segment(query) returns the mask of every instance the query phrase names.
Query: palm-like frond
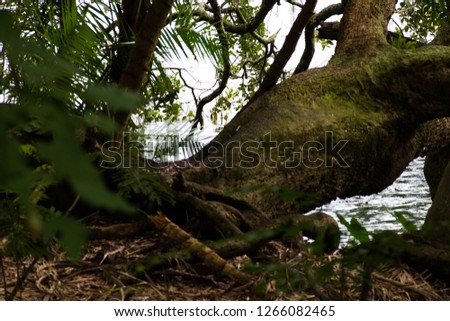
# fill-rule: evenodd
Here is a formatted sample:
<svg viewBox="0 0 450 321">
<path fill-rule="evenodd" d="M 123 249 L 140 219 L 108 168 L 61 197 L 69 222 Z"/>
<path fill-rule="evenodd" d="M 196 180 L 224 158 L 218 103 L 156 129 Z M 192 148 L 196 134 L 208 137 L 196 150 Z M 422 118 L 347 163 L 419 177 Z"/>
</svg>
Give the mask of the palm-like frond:
<svg viewBox="0 0 450 321">
<path fill-rule="evenodd" d="M 112 76 L 115 70 L 119 70 L 123 67 L 118 65 L 118 53 L 125 45 L 130 47 L 134 44 L 132 39 L 126 42 L 121 42 L 119 35 L 121 10 L 115 1 L 77 2 L 73 0 L 64 2 L 48 1 L 20 7 L 21 16 L 20 20 L 26 35 L 41 43 L 55 54 L 72 64 L 80 71 L 77 79 L 73 78 L 68 85 L 78 87 L 78 91 L 82 91 L 92 84 L 104 84 L 117 79 Z M 167 69 L 167 62 L 172 60 L 201 59 L 209 59 L 219 69 L 223 64 L 222 50 L 214 27 L 207 23 L 200 21 L 195 15 L 196 1 L 179 1 L 175 4 L 176 19 L 170 18 L 159 41 L 152 69 L 149 73 L 147 85 L 143 92 L 151 104 L 145 108 L 153 110 L 146 112 L 141 110 L 144 115 L 157 115 L 165 114 L 178 116 L 181 110 L 181 105 L 178 101 L 181 88 L 181 82 L 178 75 Z M 73 105 L 77 106 L 76 97 L 71 97 Z M 76 109 L 85 109 L 86 105 Z"/>
<path fill-rule="evenodd" d="M 211 33 L 210 26 L 203 23 L 195 26 L 190 21 L 189 25 L 178 25 L 166 27 L 160 39 L 160 44 L 157 49 L 157 54 L 162 58 L 166 60 L 173 60 L 173 58 L 180 60 L 184 58 L 196 59 L 196 61 L 199 57 L 203 59 L 207 58 L 211 60 L 214 64 L 219 66 L 223 64 L 221 53 L 221 48 L 217 41 L 211 36 L 207 36 Z"/>
<path fill-rule="evenodd" d="M 157 54 L 165 60 L 170 60 L 174 58 L 180 60 L 184 58 L 196 59 L 201 58 L 203 59 L 208 58 L 216 65 L 220 66 L 223 65 L 220 45 L 215 34 L 214 28 L 207 23 L 201 21 L 194 15 L 195 5 L 191 3 L 187 3 L 182 1 L 176 1 L 175 7 L 176 19 L 173 19 L 173 13 L 169 18 L 169 22 L 162 34 L 160 40 L 157 50 Z"/>
<path fill-rule="evenodd" d="M 40 43 L 56 55 L 75 65 L 86 77 L 84 81 L 89 80 L 93 83 L 98 82 L 108 62 L 110 57 L 104 55 L 106 49 L 115 41 L 112 33 L 108 30 L 113 23 L 110 13 L 114 8 L 108 9 L 103 7 L 104 5 L 99 2 L 90 3 L 84 2 L 77 6 L 77 2 L 73 0 L 59 3 L 50 1 L 49 2 L 16 6 L 11 5 L 11 9 L 14 9 L 24 36 Z"/>
</svg>

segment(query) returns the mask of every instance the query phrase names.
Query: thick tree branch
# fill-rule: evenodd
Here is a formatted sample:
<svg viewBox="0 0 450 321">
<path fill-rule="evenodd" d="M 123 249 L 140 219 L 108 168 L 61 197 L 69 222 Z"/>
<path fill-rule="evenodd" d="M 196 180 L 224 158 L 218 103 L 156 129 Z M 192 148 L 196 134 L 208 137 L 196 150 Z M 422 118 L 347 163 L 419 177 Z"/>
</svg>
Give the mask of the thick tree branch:
<svg viewBox="0 0 450 321">
<path fill-rule="evenodd" d="M 245 283 L 250 281 L 250 276 L 235 268 L 221 257 L 209 247 L 205 245 L 189 234 L 180 228 L 160 212 L 155 215 L 149 215 L 148 218 L 152 225 L 159 231 L 163 232 L 169 240 L 189 251 L 195 257 L 201 260 L 216 273 L 226 276 L 239 283 Z"/>
<path fill-rule="evenodd" d="M 409 162 L 422 152 L 424 145 L 418 141 L 414 133 L 420 124 L 432 119 L 449 116 L 450 86 L 450 48 L 442 46 L 427 46 L 412 50 L 390 50 L 382 52 L 376 57 L 351 62 L 339 68 L 329 66 L 325 68 L 307 71 L 300 77 L 293 77 L 270 90 L 240 112 L 202 152 L 195 160 L 204 162 L 204 170 L 186 172 L 186 179 L 203 184 L 213 184 L 217 188 L 243 198 L 264 212 L 274 215 L 291 211 L 308 211 L 338 197 L 346 197 L 376 193 L 390 185 L 401 173 Z M 274 196 L 261 195 L 256 192 L 243 195 L 234 190 L 244 186 L 258 185 L 262 182 L 272 185 L 286 185 L 302 194 L 294 204 L 283 203 Z M 248 154 L 243 146 L 239 154 L 226 149 L 220 150 L 216 147 L 235 142 L 256 142 Z M 337 146 L 338 142 L 342 148 L 339 153 L 326 153 L 326 146 Z M 209 169 L 218 158 L 226 165 L 215 171 Z M 324 149 L 318 151 L 316 146 L 305 150 L 305 143 L 315 142 Z M 294 142 L 289 147 L 281 146 L 281 142 Z M 253 162 L 247 162 L 250 154 Z M 308 160 L 321 160 L 312 163 Z"/>
<path fill-rule="evenodd" d="M 294 71 L 294 74 L 296 74 L 307 70 L 313 58 L 315 51 L 315 38 L 314 31 L 315 27 L 311 24 L 311 20 L 306 27 L 305 30 L 305 48 L 299 63 L 296 67 Z"/>
<path fill-rule="evenodd" d="M 332 22 L 321 22 L 320 25 L 321 26 L 318 30 L 318 38 L 323 39 L 334 40 L 338 40 L 339 31 L 340 27 L 340 22 L 338 21 L 334 21 Z M 400 37 L 404 38 L 407 42 L 418 42 L 412 38 L 401 36 L 397 33 L 389 31 L 388 30 L 386 37 L 387 41 L 397 39 Z"/>
<path fill-rule="evenodd" d="M 450 0 L 446 0 L 447 10 L 447 18 L 443 25 L 439 31 L 436 37 L 432 42 L 431 44 L 434 45 L 439 45 L 450 46 Z"/>
<path fill-rule="evenodd" d="M 323 21 L 334 15 L 341 14 L 343 11 L 343 7 L 342 3 L 337 3 L 339 4 L 334 4 L 327 7 L 317 14 L 313 15 L 305 30 L 305 49 L 300 61 L 295 70 L 294 73 L 295 74 L 305 71 L 308 69 L 315 52 L 315 42 L 314 29 Z"/>
<path fill-rule="evenodd" d="M 265 39 L 256 33 L 256 31 L 249 32 L 252 36 L 253 37 L 262 44 L 267 47 L 269 44 L 274 42 L 275 38 L 276 37 L 270 37 L 269 39 Z M 238 18 L 241 23 L 246 24 L 248 23 L 246 19 L 239 8 L 236 8 L 236 14 Z"/>
<path fill-rule="evenodd" d="M 338 40 L 339 29 L 340 23 L 339 21 L 334 21 L 332 22 L 321 22 L 320 24 L 320 28 L 318 28 L 318 37 L 319 39 Z"/>
<path fill-rule="evenodd" d="M 440 32 L 438 34 L 431 44 L 434 45 L 439 45 L 450 46 L 450 22 L 446 22 L 441 28 Z"/>
<path fill-rule="evenodd" d="M 130 58 L 122 74 L 119 85 L 131 91 L 139 92 L 143 84 L 151 63 L 152 58 L 156 49 L 156 46 L 168 15 L 173 5 L 174 0 L 154 0 L 150 6 L 136 37 L 136 43 L 130 55 Z M 117 122 L 123 131 L 127 127 L 130 117 L 130 113 L 126 112 L 118 112 L 115 116 Z M 121 139 L 122 133 L 121 131 L 116 138 Z"/>
<path fill-rule="evenodd" d="M 224 30 L 231 33 L 238 34 L 245 34 L 254 31 L 264 20 L 268 13 L 272 10 L 273 6 L 277 3 L 277 0 L 262 0 L 260 7 L 258 11 L 253 18 L 246 23 L 238 24 L 234 24 L 228 21 L 224 20 L 223 22 Z M 213 14 L 210 13 L 203 8 L 199 8 L 194 10 L 190 13 L 197 17 L 199 21 L 204 21 L 213 24 L 216 20 Z M 174 13 L 171 17 L 171 21 L 175 20 L 184 13 Z"/>
<path fill-rule="evenodd" d="M 251 20 L 244 24 L 236 25 L 225 23 L 224 24 L 225 31 L 234 33 L 239 34 L 244 34 L 255 30 L 264 20 L 268 13 L 272 10 L 273 6 L 277 3 L 277 0 L 262 0 L 259 10 Z"/>
<path fill-rule="evenodd" d="M 361 1 L 359 0 L 348 0 L 348 4 L 345 6 L 344 15 L 341 24 L 335 55 L 331 61 L 348 61 L 350 55 L 357 57 L 366 56 L 383 49 L 389 48 L 386 38 L 387 26 L 391 16 L 395 8 L 396 0 Z"/>
<path fill-rule="evenodd" d="M 304 29 L 312 15 L 318 0 L 307 0 L 303 9 L 297 17 L 290 31 L 285 40 L 283 46 L 276 56 L 274 61 L 267 73 L 259 89 L 252 98 L 249 103 L 253 101 L 263 93 L 275 85 L 282 73 L 287 62 L 288 62 L 296 48 L 299 39 Z"/>
<path fill-rule="evenodd" d="M 115 28 L 118 28 L 118 40 L 119 44 L 116 45 L 116 53 L 112 58 L 110 76 L 111 81 L 116 84 L 119 84 L 123 71 L 128 63 L 132 47 L 121 45 L 120 44 L 126 43 L 134 41 L 134 37 L 143 21 L 150 5 L 150 1 L 142 1 L 142 3 L 137 3 L 133 0 L 121 0 L 121 10 L 118 16 L 118 20 L 109 27 L 107 32 L 111 32 L 115 31 Z"/>
</svg>

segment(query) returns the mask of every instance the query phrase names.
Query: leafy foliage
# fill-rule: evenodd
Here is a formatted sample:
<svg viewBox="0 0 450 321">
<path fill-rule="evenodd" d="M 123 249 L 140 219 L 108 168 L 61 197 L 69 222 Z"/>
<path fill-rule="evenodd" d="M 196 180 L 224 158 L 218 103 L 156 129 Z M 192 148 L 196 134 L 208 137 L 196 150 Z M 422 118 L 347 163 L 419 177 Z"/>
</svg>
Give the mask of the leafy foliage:
<svg viewBox="0 0 450 321">
<path fill-rule="evenodd" d="M 408 214 L 409 213 L 395 212 L 394 215 L 397 221 L 398 222 L 402 225 L 405 231 L 410 233 L 417 232 L 417 227 L 413 222 L 409 220 L 404 216 Z"/>
<path fill-rule="evenodd" d="M 126 199 L 133 200 L 140 204 L 147 209 L 152 209 L 165 204 L 174 205 L 175 199 L 173 194 L 166 184 L 162 182 L 161 177 L 153 173 L 153 172 L 137 168 L 123 168 L 118 171 L 114 178 L 116 179 L 118 190 L 118 194 Z"/>
<path fill-rule="evenodd" d="M 53 239 L 54 237 L 72 259 L 81 259 L 83 247 L 86 243 L 87 239 L 87 232 L 85 228 L 81 223 L 70 217 L 62 215 L 55 215 L 45 222 L 42 229 L 42 235 L 44 240 Z"/>
<path fill-rule="evenodd" d="M 323 39 L 318 37 L 319 32 L 318 32 L 317 28 L 316 30 L 314 30 L 315 37 L 315 41 L 321 45 L 322 50 L 325 50 L 326 48 L 330 48 L 333 44 L 334 43 L 333 40 L 329 39 Z"/>
<path fill-rule="evenodd" d="M 447 0 L 406 0 L 401 2 L 398 10 L 401 20 L 405 25 L 404 31 L 410 33 L 412 38 L 426 43 L 429 38 L 435 36 L 437 31 L 439 28 L 447 18 Z"/>
<path fill-rule="evenodd" d="M 400 49 L 412 49 L 417 48 L 424 45 L 424 43 L 421 43 L 417 41 L 413 41 L 409 38 L 405 38 L 400 30 L 397 30 L 396 34 L 399 36 L 397 38 L 393 37 L 389 39 L 389 43 L 394 47 Z"/>
<path fill-rule="evenodd" d="M 169 19 L 169 24 L 161 38 L 161 44 L 158 49 L 158 53 L 161 58 L 165 60 L 170 60 L 174 58 L 180 60 L 183 58 L 191 58 L 197 60 L 206 58 L 211 60 L 214 64 L 219 66 L 223 64 L 220 45 L 214 40 L 213 35 L 215 29 L 209 24 L 200 20 L 194 13 L 196 6 L 195 1 L 176 1 L 174 10 L 177 14 L 176 19 L 173 19 L 173 14 Z M 180 56 L 182 52 L 184 57 Z"/>
<path fill-rule="evenodd" d="M 342 224 L 347 228 L 350 233 L 358 242 L 363 243 L 368 243 L 370 240 L 369 234 L 368 232 L 361 224 L 356 218 L 352 218 L 349 223 L 342 215 L 338 215 L 339 220 L 341 224 Z"/>
<path fill-rule="evenodd" d="M 125 93 L 117 88 L 97 86 L 83 86 L 76 80 L 84 77 L 83 72 L 65 58 L 40 44 L 25 37 L 18 28 L 12 27 L 17 25 L 11 12 L 3 10 L 0 13 L 0 40 L 5 54 L 2 63 L 4 72 L 1 82 L 3 88 L 7 88 L 7 95 L 0 111 L 0 150 L 3 155 L 8 155 L 0 165 L 0 196 L 8 202 L 13 201 L 20 214 L 12 215 L 7 210 L 2 218 L 10 221 L 10 225 L 5 223 L 2 227 L 13 226 L 12 230 L 5 229 L 1 236 L 15 240 L 16 254 L 27 253 L 18 248 L 30 249 L 28 253 L 37 253 L 26 244 L 39 244 L 45 240 L 54 237 L 67 249 L 70 255 L 77 256 L 83 239 L 82 228 L 72 219 L 62 216 L 60 212 L 43 209 L 40 205 L 46 198 L 46 191 L 49 186 L 61 181 L 67 181 L 82 200 L 93 206 L 125 211 L 132 211 L 131 206 L 107 189 L 99 173 L 92 163 L 92 159 L 83 150 L 80 145 L 80 134 L 90 126 L 93 118 L 85 118 L 78 116 L 84 105 L 98 106 L 88 114 L 96 114 L 96 126 L 108 133 L 113 127 L 110 120 L 100 111 L 105 107 L 116 110 L 135 108 L 138 102 L 135 96 Z"/>
</svg>

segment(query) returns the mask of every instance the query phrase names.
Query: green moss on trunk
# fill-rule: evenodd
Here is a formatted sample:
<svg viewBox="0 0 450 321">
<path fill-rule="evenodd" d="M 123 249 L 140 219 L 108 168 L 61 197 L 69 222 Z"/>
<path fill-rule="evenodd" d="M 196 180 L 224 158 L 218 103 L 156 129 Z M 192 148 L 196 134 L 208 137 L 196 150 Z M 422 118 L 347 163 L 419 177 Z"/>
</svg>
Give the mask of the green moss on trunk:
<svg viewBox="0 0 450 321">
<path fill-rule="evenodd" d="M 189 179 L 218 187 L 228 194 L 243 197 L 271 215 L 280 215 L 295 211 L 306 211 L 336 198 L 375 193 L 390 185 L 422 148 L 415 138 L 415 131 L 420 124 L 430 119 L 449 115 L 448 104 L 450 93 L 441 89 L 450 87 L 450 49 L 445 47 L 430 47 L 412 51 L 390 51 L 344 65 L 315 69 L 298 75 L 282 83 L 263 95 L 247 108 L 238 114 L 203 152 L 204 169 L 186 173 Z M 261 185 L 285 186 L 297 191 L 302 195 L 294 202 L 277 201 L 276 197 L 255 192 L 241 194 L 242 187 Z M 268 158 L 268 147 L 263 148 L 262 142 L 270 141 L 281 149 L 273 148 Z M 293 155 L 303 155 L 303 161 L 296 167 L 292 162 L 299 162 Z M 221 146 L 222 151 L 212 154 L 210 146 Z M 343 142 L 333 149 L 339 142 Z"/>
</svg>

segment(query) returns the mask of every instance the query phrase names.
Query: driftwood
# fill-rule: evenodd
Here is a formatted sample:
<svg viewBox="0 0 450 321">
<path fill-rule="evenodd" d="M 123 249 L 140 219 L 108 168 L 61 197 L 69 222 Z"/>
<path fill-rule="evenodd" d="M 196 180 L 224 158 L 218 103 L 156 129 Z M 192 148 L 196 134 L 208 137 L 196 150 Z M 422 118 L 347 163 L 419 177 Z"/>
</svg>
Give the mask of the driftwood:
<svg viewBox="0 0 450 321">
<path fill-rule="evenodd" d="M 133 263 L 128 269 L 132 271 L 136 271 L 141 269 L 136 269 L 137 265 L 144 266 L 146 271 L 160 269 L 171 265 L 175 262 L 183 261 L 194 264 L 202 263 L 214 274 L 225 276 L 239 283 L 244 283 L 250 281 L 250 276 L 236 269 L 225 260 L 243 255 L 247 255 L 251 257 L 255 257 L 262 246 L 271 241 L 281 239 L 288 234 L 292 237 L 292 229 L 298 233 L 300 229 L 304 229 L 308 233 L 316 233 L 312 230 L 319 228 L 321 232 L 324 225 L 328 227 L 330 220 L 335 223 L 332 218 L 323 213 L 314 213 L 308 216 L 288 217 L 272 222 L 273 227 L 269 229 L 252 231 L 233 238 L 209 243 L 201 242 L 172 222 L 160 212 L 155 215 L 149 215 L 148 219 L 151 228 L 163 234 L 167 241 L 177 246 L 178 250 L 167 255 L 167 257 L 159 257 L 156 263 L 150 258 L 142 262 Z M 333 242 L 338 242 L 339 238 L 335 239 L 339 232 L 336 224 L 337 235 L 334 226 L 325 233 L 320 232 L 321 237 L 319 242 L 323 242 L 329 237 L 333 236 Z M 121 224 L 113 227 L 115 229 L 125 226 Z M 314 222 L 322 221 L 323 226 L 318 225 Z M 127 230 L 133 230 L 128 225 Z M 112 230 L 113 228 L 105 230 L 107 231 Z M 323 244 L 332 244 L 326 242 Z M 330 249 L 328 246 L 324 249 Z"/>
</svg>

